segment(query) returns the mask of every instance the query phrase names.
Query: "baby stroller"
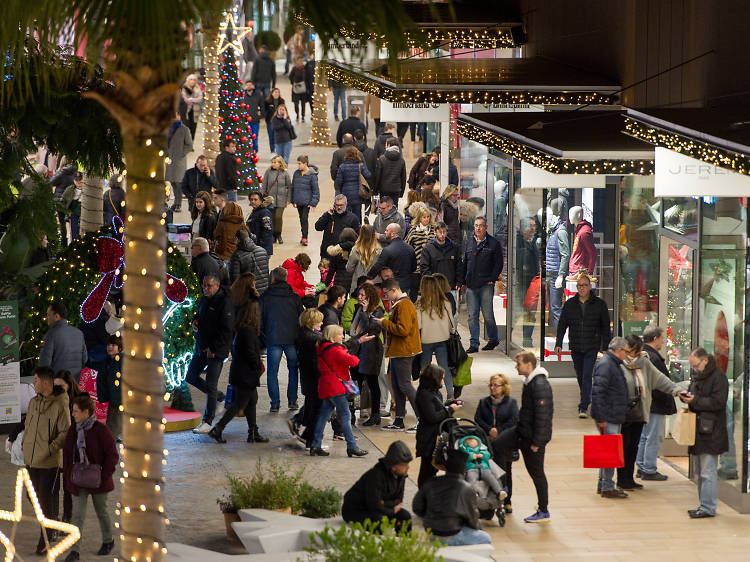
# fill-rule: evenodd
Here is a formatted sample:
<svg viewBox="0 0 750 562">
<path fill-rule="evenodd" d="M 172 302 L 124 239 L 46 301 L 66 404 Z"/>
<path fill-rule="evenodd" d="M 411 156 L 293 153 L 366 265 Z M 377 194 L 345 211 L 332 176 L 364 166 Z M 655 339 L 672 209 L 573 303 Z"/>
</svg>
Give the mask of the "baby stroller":
<svg viewBox="0 0 750 562">
<path fill-rule="evenodd" d="M 487 436 L 483 429 L 475 424 L 473 420 L 462 418 L 448 418 L 441 422 L 432 461 L 433 466 L 439 470 L 444 470 L 447 457 L 447 450 L 452 449 L 458 449 L 461 439 L 470 435 L 477 436 L 491 451 L 491 445 Z M 503 503 L 484 481 L 480 481 L 472 484 L 478 496 L 478 508 L 481 519 L 490 520 L 496 515 L 500 526 L 504 528 L 506 521 L 506 516 Z M 490 459 L 489 464 L 494 476 L 499 480 L 506 472 Z"/>
</svg>

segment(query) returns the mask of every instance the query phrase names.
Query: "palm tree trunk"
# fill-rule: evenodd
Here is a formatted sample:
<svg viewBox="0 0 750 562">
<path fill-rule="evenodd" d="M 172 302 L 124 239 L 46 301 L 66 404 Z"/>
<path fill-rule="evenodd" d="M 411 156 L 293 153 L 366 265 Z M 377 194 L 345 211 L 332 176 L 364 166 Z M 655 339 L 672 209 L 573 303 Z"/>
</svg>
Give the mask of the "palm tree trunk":
<svg viewBox="0 0 750 562">
<path fill-rule="evenodd" d="M 206 78 L 206 89 L 204 97 L 205 101 L 201 119 L 203 123 L 203 153 L 206 157 L 210 168 L 214 168 L 215 159 L 220 151 L 219 126 L 219 87 L 220 83 L 219 72 L 219 56 L 218 49 L 220 42 L 220 34 L 217 26 L 213 25 L 202 29 L 205 38 L 204 47 L 204 62 Z"/>
<path fill-rule="evenodd" d="M 128 188 L 126 194 L 125 258 L 127 277 L 124 294 L 123 367 L 123 439 L 125 444 L 121 454 L 124 461 L 120 533 L 122 554 L 125 560 L 139 560 L 164 561 L 165 521 L 162 487 L 164 377 L 161 365 L 163 329 L 161 319 L 164 299 L 166 231 L 162 221 L 165 198 L 164 177 L 163 157 L 158 154 L 167 143 L 164 137 L 123 137 L 123 151 L 127 166 Z"/>
<path fill-rule="evenodd" d="M 86 173 L 84 177 L 81 202 L 81 213 L 80 230 L 81 234 L 98 230 L 102 226 L 103 216 L 103 179 Z"/>
<path fill-rule="evenodd" d="M 328 91 L 326 65 L 317 57 L 315 73 L 313 97 L 312 124 L 309 144 L 327 146 L 331 144 L 331 135 L 328 123 L 328 111 L 327 107 L 328 97 Z"/>
</svg>

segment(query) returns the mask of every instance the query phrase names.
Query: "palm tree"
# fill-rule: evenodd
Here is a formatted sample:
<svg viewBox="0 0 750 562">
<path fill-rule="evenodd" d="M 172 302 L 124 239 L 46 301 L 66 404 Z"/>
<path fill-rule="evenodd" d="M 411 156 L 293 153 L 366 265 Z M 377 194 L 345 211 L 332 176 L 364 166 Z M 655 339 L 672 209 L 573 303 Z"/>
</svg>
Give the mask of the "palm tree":
<svg viewBox="0 0 750 562">
<path fill-rule="evenodd" d="M 128 213 L 125 231 L 125 260 L 127 271 L 125 298 L 124 358 L 122 375 L 124 416 L 123 480 L 119 535 L 124 559 L 163 561 L 165 549 L 165 510 L 162 495 L 163 425 L 162 421 L 164 380 L 161 364 L 163 331 L 161 318 L 164 299 L 166 234 L 163 217 L 165 186 L 163 179 L 165 132 L 174 114 L 175 97 L 182 74 L 181 62 L 188 49 L 187 24 L 200 18 L 201 14 L 220 13 L 227 0 L 163 0 L 148 2 L 133 0 L 42 0 L 31 3 L 24 0 L 5 0 L 0 28 L 0 52 L 8 55 L 6 69 L 15 79 L 0 83 L 0 107 L 4 111 L 36 101 L 31 77 L 36 73 L 43 86 L 51 81 L 50 75 L 28 65 L 33 53 L 51 53 L 59 39 L 74 32 L 79 42 L 85 41 L 86 58 L 91 65 L 100 61 L 112 86 L 83 94 L 99 103 L 119 122 L 129 183 L 126 198 Z M 62 74 L 77 68 L 68 56 L 52 67 Z"/>
<path fill-rule="evenodd" d="M 81 213 L 80 230 L 81 234 L 98 230 L 102 226 L 103 214 L 103 181 L 101 177 L 87 172 L 84 176 L 81 200 Z"/>
</svg>

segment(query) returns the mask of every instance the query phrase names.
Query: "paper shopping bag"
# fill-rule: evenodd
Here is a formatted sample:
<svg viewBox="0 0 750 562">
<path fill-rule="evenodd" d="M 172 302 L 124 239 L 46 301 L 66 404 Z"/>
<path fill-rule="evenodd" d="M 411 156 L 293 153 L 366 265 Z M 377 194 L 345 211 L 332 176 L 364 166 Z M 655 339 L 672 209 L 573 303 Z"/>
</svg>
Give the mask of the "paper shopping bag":
<svg viewBox="0 0 750 562">
<path fill-rule="evenodd" d="M 583 468 L 619 468 L 624 466 L 624 452 L 622 438 L 622 434 L 614 434 L 610 435 L 584 435 L 583 448 Z"/>
<path fill-rule="evenodd" d="M 672 436 L 676 443 L 685 446 L 691 446 L 695 444 L 696 424 L 696 414 L 685 408 L 679 408 L 675 416 L 674 424 L 672 430 Z"/>
</svg>

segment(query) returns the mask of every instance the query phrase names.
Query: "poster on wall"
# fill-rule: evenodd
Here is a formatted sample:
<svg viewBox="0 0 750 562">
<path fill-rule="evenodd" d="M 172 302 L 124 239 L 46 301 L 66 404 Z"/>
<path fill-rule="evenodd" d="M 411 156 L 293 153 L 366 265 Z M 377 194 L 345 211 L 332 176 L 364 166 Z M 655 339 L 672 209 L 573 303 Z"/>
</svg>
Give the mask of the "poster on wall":
<svg viewBox="0 0 750 562">
<path fill-rule="evenodd" d="M 714 355 L 718 366 L 731 378 L 734 372 L 734 339 L 735 321 L 736 277 L 737 261 L 732 257 L 733 252 L 729 249 L 716 254 L 724 254 L 720 257 L 704 257 L 701 261 L 701 286 L 700 291 L 701 315 L 701 342 L 708 352 Z"/>
<path fill-rule="evenodd" d="M 21 421 L 20 394 L 19 331 L 18 301 L 0 301 L 0 423 L 15 423 Z"/>
</svg>

